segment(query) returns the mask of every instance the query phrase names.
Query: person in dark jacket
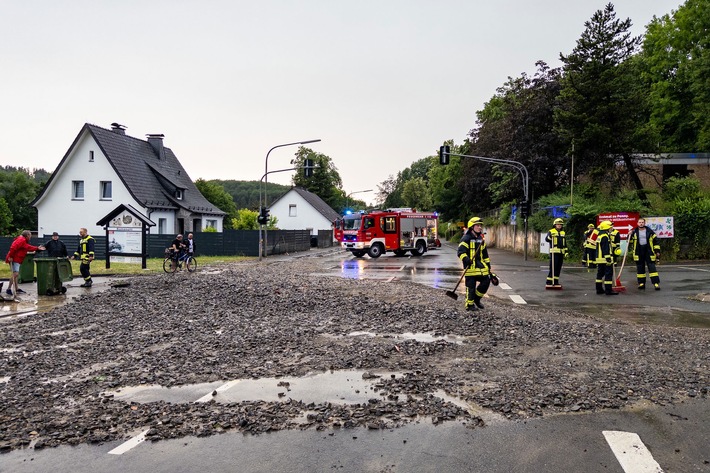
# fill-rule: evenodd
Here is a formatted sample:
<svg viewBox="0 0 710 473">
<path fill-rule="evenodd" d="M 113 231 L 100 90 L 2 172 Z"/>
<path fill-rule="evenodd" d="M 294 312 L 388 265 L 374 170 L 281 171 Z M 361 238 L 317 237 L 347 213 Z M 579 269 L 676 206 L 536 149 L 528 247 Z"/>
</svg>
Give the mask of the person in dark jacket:
<svg viewBox="0 0 710 473">
<path fill-rule="evenodd" d="M 47 252 L 47 257 L 67 257 L 68 255 L 67 249 L 65 244 L 59 239 L 59 235 L 57 232 L 53 232 L 51 240 L 47 241 L 44 245 Z"/>
<path fill-rule="evenodd" d="M 660 280 L 656 265 L 657 261 L 660 260 L 660 246 L 657 241 L 655 232 L 650 228 L 645 226 L 645 218 L 639 218 L 637 227 L 631 233 L 629 237 L 629 248 L 628 252 L 632 254 L 637 267 L 637 281 L 639 290 L 645 290 L 646 280 L 646 265 L 648 268 L 648 273 L 655 290 L 660 290 Z"/>
<path fill-rule="evenodd" d="M 81 260 L 80 269 L 81 274 L 85 282 L 80 287 L 90 288 L 93 282 L 90 272 L 90 265 L 94 258 L 95 254 L 94 248 L 95 244 L 93 237 L 89 236 L 86 228 L 81 228 L 79 232 L 81 239 L 77 250 L 71 258 L 72 259 L 78 258 Z"/>
<path fill-rule="evenodd" d="M 490 285 L 491 265 L 482 230 L 482 219 L 478 217 L 472 217 L 468 223 L 468 227 L 459 244 L 457 252 L 457 256 L 462 262 L 465 272 L 466 298 L 465 306 L 466 310 L 473 311 L 484 308 L 481 299 L 486 293 Z"/>
</svg>

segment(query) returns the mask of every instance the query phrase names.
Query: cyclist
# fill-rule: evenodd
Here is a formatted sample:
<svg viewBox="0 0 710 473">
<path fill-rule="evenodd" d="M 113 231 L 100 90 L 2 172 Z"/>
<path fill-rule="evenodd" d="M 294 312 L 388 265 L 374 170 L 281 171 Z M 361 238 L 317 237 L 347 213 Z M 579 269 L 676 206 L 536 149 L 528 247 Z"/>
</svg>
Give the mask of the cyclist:
<svg viewBox="0 0 710 473">
<path fill-rule="evenodd" d="M 183 242 L 183 234 L 178 234 L 172 243 L 170 248 L 171 252 L 172 259 L 171 266 L 172 271 L 176 269 L 175 267 L 178 263 L 179 258 L 184 254 L 185 250 L 185 245 Z"/>
</svg>

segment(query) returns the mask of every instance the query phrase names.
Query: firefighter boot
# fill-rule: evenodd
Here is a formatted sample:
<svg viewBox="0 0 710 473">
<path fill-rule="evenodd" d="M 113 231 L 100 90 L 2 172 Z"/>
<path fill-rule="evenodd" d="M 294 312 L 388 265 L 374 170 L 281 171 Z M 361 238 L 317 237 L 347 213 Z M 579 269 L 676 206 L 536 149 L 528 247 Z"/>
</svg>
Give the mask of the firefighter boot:
<svg viewBox="0 0 710 473">
<path fill-rule="evenodd" d="M 80 285 L 80 287 L 90 288 L 92 285 L 92 280 L 90 279 L 88 280 L 86 280 L 84 284 Z"/>
<path fill-rule="evenodd" d="M 474 311 L 478 310 L 476 306 L 477 305 L 472 304 L 471 305 L 467 305 L 466 308 L 467 311 Z"/>
<path fill-rule="evenodd" d="M 479 309 L 484 309 L 484 305 L 481 302 L 481 298 L 477 296 L 474 299 L 475 306 Z"/>
<path fill-rule="evenodd" d="M 600 295 L 605 293 L 602 282 L 597 281 L 595 285 L 596 289 L 596 294 Z"/>
</svg>

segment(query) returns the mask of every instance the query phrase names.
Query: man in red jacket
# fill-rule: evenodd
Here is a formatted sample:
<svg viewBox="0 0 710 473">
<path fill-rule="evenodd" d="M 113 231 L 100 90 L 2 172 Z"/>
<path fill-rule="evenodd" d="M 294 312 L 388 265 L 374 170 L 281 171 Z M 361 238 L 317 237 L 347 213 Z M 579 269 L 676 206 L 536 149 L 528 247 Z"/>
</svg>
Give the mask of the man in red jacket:
<svg viewBox="0 0 710 473">
<path fill-rule="evenodd" d="M 29 243 L 31 236 L 30 230 L 26 230 L 13 241 L 6 257 L 5 262 L 10 265 L 12 274 L 9 286 L 6 293 L 16 295 L 20 293 L 26 292 L 18 288 L 18 281 L 20 266 L 29 251 L 42 251 L 46 248 L 42 245 L 38 246 L 34 246 Z"/>
</svg>

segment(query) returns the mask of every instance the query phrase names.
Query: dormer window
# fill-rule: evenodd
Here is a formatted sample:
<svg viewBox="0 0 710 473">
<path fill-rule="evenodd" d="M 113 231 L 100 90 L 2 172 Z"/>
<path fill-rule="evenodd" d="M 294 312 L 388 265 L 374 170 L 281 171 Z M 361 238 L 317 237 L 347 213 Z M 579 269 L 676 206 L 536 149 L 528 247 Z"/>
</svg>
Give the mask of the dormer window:
<svg viewBox="0 0 710 473">
<path fill-rule="evenodd" d="M 176 189 L 175 196 L 177 200 L 183 200 L 184 192 L 182 189 Z"/>
</svg>

